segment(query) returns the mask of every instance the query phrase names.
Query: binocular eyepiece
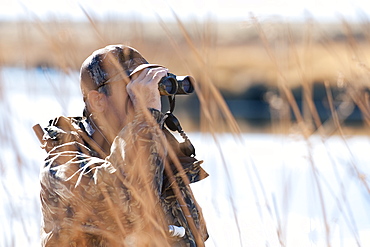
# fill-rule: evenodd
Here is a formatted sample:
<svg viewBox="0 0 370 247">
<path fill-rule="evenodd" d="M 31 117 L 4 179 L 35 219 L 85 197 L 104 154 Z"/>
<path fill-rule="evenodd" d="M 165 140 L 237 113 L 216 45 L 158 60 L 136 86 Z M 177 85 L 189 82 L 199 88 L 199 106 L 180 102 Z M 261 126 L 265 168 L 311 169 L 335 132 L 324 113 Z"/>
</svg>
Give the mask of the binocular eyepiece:
<svg viewBox="0 0 370 247">
<path fill-rule="evenodd" d="M 160 95 L 165 96 L 173 95 L 178 94 L 189 94 L 193 92 L 194 90 L 193 84 L 194 80 L 195 79 L 190 76 L 177 76 L 173 74 L 169 73 L 159 81 L 158 88 L 160 92 Z"/>
</svg>

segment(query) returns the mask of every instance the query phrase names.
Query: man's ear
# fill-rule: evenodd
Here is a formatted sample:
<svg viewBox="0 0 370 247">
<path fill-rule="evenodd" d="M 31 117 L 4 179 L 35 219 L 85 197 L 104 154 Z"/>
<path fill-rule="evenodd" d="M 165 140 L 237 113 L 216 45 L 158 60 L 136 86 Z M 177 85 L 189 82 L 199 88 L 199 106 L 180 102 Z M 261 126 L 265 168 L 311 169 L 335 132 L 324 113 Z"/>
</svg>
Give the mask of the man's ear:
<svg viewBox="0 0 370 247">
<path fill-rule="evenodd" d="M 99 92 L 95 90 L 91 90 L 87 95 L 87 101 L 90 112 L 97 112 L 99 113 L 104 111 L 107 103 L 106 100 L 106 95 L 103 93 L 99 93 Z"/>
</svg>

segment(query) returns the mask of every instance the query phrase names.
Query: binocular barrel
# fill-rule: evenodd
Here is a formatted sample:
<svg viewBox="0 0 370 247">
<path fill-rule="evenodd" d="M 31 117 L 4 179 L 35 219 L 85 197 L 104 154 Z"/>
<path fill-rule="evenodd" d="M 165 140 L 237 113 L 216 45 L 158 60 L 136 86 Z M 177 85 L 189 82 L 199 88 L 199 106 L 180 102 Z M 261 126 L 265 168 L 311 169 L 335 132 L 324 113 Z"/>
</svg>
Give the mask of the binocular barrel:
<svg viewBox="0 0 370 247">
<path fill-rule="evenodd" d="M 160 91 L 160 95 L 165 96 L 179 94 L 189 94 L 193 92 L 194 90 L 193 84 L 194 80 L 191 76 L 177 76 L 173 74 L 169 73 L 169 74 L 161 79 L 158 85 L 159 91 Z"/>
</svg>

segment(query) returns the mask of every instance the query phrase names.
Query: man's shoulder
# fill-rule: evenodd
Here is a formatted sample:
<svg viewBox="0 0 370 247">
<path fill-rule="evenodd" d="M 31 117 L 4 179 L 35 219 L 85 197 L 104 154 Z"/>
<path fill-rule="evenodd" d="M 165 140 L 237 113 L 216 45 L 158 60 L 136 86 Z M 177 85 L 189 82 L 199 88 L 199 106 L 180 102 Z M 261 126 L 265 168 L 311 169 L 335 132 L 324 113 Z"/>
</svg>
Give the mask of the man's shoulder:
<svg viewBox="0 0 370 247">
<path fill-rule="evenodd" d="M 86 121 L 86 118 L 81 116 L 71 117 L 67 117 L 62 115 L 49 120 L 48 125 L 49 126 L 56 126 L 60 128 L 70 127 L 68 126 L 71 124 L 78 124 L 83 122 Z"/>
<path fill-rule="evenodd" d="M 49 145 L 49 149 L 70 142 L 75 142 L 75 141 L 83 143 L 81 136 L 81 134 L 87 135 L 91 136 L 91 129 L 86 120 L 86 118 L 82 117 L 70 117 L 60 116 L 50 120 L 48 124 L 44 129 L 44 133 L 43 140 L 48 147 Z"/>
<path fill-rule="evenodd" d="M 46 138 L 57 139 L 59 135 L 65 134 L 70 132 L 73 131 L 81 130 L 88 133 L 90 128 L 85 117 L 72 117 L 60 116 L 50 120 L 48 124 L 44 129 L 46 131 L 45 136 L 46 134 Z"/>
</svg>

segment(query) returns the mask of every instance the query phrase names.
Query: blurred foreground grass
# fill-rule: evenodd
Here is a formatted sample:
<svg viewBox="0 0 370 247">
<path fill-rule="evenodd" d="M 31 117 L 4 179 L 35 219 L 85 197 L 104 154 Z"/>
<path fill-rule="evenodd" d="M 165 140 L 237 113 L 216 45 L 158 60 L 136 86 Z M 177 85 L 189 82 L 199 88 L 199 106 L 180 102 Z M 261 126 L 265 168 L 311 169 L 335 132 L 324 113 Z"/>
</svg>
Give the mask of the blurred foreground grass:
<svg viewBox="0 0 370 247">
<path fill-rule="evenodd" d="M 327 188 L 326 174 L 320 173 L 321 161 L 314 160 L 313 143 L 310 137 L 316 135 L 322 138 L 323 142 L 333 134 L 337 134 L 354 162 L 332 163 L 341 167 L 352 176 L 364 191 L 363 198 L 369 199 L 369 188 L 366 174 L 359 169 L 345 138 L 354 133 L 367 133 L 370 115 L 369 90 L 369 25 L 366 21 L 356 24 L 344 22 L 334 24 L 309 22 L 301 23 L 261 22 L 252 18 L 244 23 L 218 23 L 211 20 L 207 22 L 147 23 L 139 21 L 114 21 L 75 23 L 67 21 L 0 23 L 0 60 L 3 67 L 11 66 L 29 68 L 36 67 L 41 68 L 52 67 L 70 74 L 78 70 L 82 62 L 91 52 L 108 44 L 121 43 L 135 47 L 151 62 L 163 64 L 176 74 L 192 74 L 197 80 L 197 94 L 201 130 L 214 134 L 221 132 L 235 133 L 236 147 L 242 147 L 237 157 L 243 156 L 243 164 L 230 162 L 230 154 L 223 153 L 222 142 L 214 135 L 216 146 L 212 151 L 221 156 L 218 160 L 223 164 L 210 175 L 210 188 L 221 187 L 226 191 L 227 205 L 235 211 L 228 219 L 236 222 L 235 230 L 239 231 L 240 245 L 250 246 L 247 237 L 252 232 L 242 232 L 240 226 L 249 218 L 238 218 L 234 203 L 238 198 L 232 195 L 245 193 L 235 186 L 233 177 L 229 177 L 229 170 L 249 180 L 248 188 L 263 191 L 268 181 L 260 177 L 258 168 L 265 167 L 265 162 L 253 164 L 254 153 L 243 150 L 244 146 L 239 144 L 243 123 L 237 121 L 229 103 L 224 101 L 224 96 L 231 100 L 236 99 L 252 86 L 263 85 L 267 90 L 250 97 L 266 104 L 270 116 L 267 132 L 287 134 L 282 139 L 293 136 L 293 140 L 302 141 L 307 148 L 307 153 L 302 154 L 304 162 L 295 165 L 299 168 L 308 164 L 309 172 L 301 175 L 306 177 L 316 196 L 316 205 L 306 205 L 322 211 L 320 221 L 325 246 L 330 246 L 336 225 L 327 218 L 328 210 L 324 204 L 334 202 L 344 216 L 352 212 L 341 208 L 340 199 L 345 207 L 349 201 L 340 176 L 335 179 L 344 191 L 334 194 L 333 198 L 322 198 L 322 190 Z M 281 195 L 276 203 L 274 195 L 258 195 L 251 193 L 268 213 L 274 241 L 279 246 L 288 246 L 288 219 L 287 205 L 293 200 L 293 176 L 283 179 Z M 1 138 L 7 146 L 22 176 L 31 176 L 23 172 L 25 168 L 37 173 L 38 169 L 34 163 L 30 165 L 13 134 L 19 131 L 9 123 L 16 113 L 4 110 L 1 122 L 2 132 Z M 345 124 L 345 120 L 355 109 L 359 110 L 363 123 L 359 131 Z M 323 121 L 315 103 L 317 99 L 322 102 L 328 115 Z M 20 203 L 14 201 L 14 219 L 24 222 L 23 215 L 16 212 Z M 2 158 L 0 167 L 4 178 L 11 171 Z M 316 83 L 321 84 L 321 96 L 313 95 Z M 359 235 L 355 228 L 352 236 L 359 247 Z M 268 157 L 274 150 L 261 150 L 262 157 Z M 62 98 L 66 96 L 55 91 L 56 101 L 63 102 Z M 16 245 L 16 233 L 8 242 L 10 247 Z M 220 196 L 214 191 L 209 201 L 214 202 Z M 191 126 L 191 120 L 180 118 L 187 126 Z M 4 191 L 11 190 L 11 184 L 3 184 Z M 2 90 L 1 98 L 6 104 L 6 92 Z M 217 175 L 226 182 L 218 185 Z M 287 156 L 297 155 L 288 149 Z M 288 168 L 275 176 L 290 172 Z M 237 106 L 246 108 L 240 100 Z M 24 232 L 30 231 L 24 223 Z M 280 207 L 283 216 L 277 215 Z M 223 246 L 211 241 L 214 246 Z M 8 200 L 14 200 L 9 193 Z M 297 86 L 301 91 L 295 93 Z M 267 238 L 261 242 L 269 243 Z M 276 163 L 285 162 L 276 159 Z M 33 202 L 35 209 L 38 202 Z"/>
</svg>

